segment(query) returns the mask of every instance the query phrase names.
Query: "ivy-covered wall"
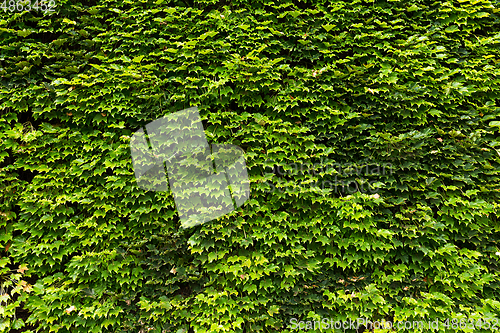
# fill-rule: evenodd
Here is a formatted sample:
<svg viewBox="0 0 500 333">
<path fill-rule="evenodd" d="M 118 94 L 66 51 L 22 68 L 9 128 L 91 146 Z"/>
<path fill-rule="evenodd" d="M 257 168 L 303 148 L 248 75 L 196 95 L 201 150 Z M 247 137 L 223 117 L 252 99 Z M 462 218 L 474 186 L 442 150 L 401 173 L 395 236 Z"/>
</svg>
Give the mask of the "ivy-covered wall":
<svg viewBox="0 0 500 333">
<path fill-rule="evenodd" d="M 219 1 L 57 0 L 44 8 L 27 8 L 26 1 L 7 1 L 0 14 L 0 332 L 297 332 L 295 323 L 328 319 L 345 321 L 363 317 L 370 321 L 440 320 L 439 332 L 489 332 L 500 315 L 500 213 L 499 1 L 482 0 Z M 251 186 L 250 199 L 234 212 L 206 224 L 182 230 L 171 192 L 147 192 L 137 187 L 130 154 L 129 141 L 133 132 L 155 119 L 191 106 L 198 106 L 209 143 L 238 145 L 244 150 Z M 462 318 L 469 326 L 456 326 Z M 431 331 L 425 326 L 411 331 Z"/>
</svg>

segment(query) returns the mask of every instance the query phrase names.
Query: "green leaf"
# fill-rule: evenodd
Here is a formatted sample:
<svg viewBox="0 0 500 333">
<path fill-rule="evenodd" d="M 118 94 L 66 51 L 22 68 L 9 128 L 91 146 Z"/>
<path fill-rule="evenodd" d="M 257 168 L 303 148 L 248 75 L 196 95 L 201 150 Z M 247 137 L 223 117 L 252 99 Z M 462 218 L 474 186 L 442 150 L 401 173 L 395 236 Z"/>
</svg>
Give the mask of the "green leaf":
<svg viewBox="0 0 500 333">
<path fill-rule="evenodd" d="M 68 19 L 67 18 L 63 18 L 63 23 L 69 24 L 76 25 L 76 22 Z"/>
<path fill-rule="evenodd" d="M 409 7 L 407 11 L 410 12 L 416 11 L 420 9 L 420 7 L 419 7 L 415 4 L 413 4 L 413 5 Z"/>
<path fill-rule="evenodd" d="M 269 315 L 273 316 L 273 315 L 278 313 L 280 308 L 276 305 L 273 305 L 269 307 L 268 312 Z"/>
<path fill-rule="evenodd" d="M 336 26 L 335 24 L 325 24 L 327 25 L 322 25 L 323 28 L 328 32 Z"/>
<path fill-rule="evenodd" d="M 141 61 L 144 57 L 144 55 L 139 56 L 135 57 L 134 57 L 132 61 L 137 63 L 141 62 Z"/>
<path fill-rule="evenodd" d="M 32 32 L 33 31 L 23 29 L 22 31 L 20 30 L 17 31 L 17 34 L 22 37 L 26 37 L 30 35 Z"/>
</svg>

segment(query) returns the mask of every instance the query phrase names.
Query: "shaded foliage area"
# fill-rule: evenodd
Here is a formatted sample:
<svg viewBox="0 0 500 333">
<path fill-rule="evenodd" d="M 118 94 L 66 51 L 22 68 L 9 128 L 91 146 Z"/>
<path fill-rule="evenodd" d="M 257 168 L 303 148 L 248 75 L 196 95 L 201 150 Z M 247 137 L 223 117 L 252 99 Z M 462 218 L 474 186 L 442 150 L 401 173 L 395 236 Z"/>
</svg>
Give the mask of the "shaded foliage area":
<svg viewBox="0 0 500 333">
<path fill-rule="evenodd" d="M 336 319 L 407 320 L 457 318 L 492 319 L 500 316 L 499 253 L 500 148 L 499 69 L 500 28 L 498 2 L 473 0 L 440 2 L 423 1 L 155 1 L 58 1 L 55 13 L 33 11 L 0 13 L 0 331 L 52 332 L 288 332 L 291 318 L 302 320 Z M 210 143 L 231 143 L 244 148 L 251 181 L 251 199 L 236 211 L 209 223 L 186 230 L 180 229 L 172 194 L 145 192 L 136 186 L 129 148 L 130 136 L 135 130 L 160 116 L 198 105 Z M 336 170 L 320 167 L 336 163 L 357 170 L 365 165 L 391 165 L 392 172 L 362 177 L 354 170 L 342 179 L 348 184 L 377 184 L 370 193 L 337 191 L 323 185 L 338 181 Z M 293 163 L 318 172 L 272 172 L 272 167 L 286 169 Z"/>
</svg>

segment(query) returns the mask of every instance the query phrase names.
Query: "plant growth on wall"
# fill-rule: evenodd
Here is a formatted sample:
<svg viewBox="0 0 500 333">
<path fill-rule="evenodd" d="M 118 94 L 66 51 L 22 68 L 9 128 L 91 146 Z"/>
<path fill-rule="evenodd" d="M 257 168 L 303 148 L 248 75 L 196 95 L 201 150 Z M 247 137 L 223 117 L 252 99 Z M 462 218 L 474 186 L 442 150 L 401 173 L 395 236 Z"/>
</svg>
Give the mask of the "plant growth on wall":
<svg viewBox="0 0 500 333">
<path fill-rule="evenodd" d="M 500 316 L 500 222 L 500 109 L 499 102 L 500 48 L 499 1 L 455 0 L 434 2 L 425 0 L 275 1 L 157 0 L 50 1 L 43 4 L 17 0 L 3 2 L 0 18 L 0 332 L 297 332 L 297 322 L 366 320 L 383 322 L 440 320 L 439 332 L 489 332 Z M 182 229 L 171 191 L 148 192 L 136 185 L 129 142 L 133 133 L 155 119 L 197 105 L 208 142 L 215 144 L 232 144 L 243 148 L 250 182 L 250 199 L 231 213 L 195 227 Z M 411 331 L 432 331 L 426 326 Z"/>
</svg>

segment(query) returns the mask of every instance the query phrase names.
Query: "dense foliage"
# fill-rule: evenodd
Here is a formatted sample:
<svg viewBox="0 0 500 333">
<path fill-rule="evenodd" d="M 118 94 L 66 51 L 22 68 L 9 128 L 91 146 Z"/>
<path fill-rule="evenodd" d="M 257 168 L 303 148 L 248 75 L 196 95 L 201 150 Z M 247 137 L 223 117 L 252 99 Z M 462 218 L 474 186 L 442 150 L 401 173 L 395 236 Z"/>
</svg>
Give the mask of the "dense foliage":
<svg viewBox="0 0 500 333">
<path fill-rule="evenodd" d="M 83 2 L 56 0 L 55 12 L 0 10 L 0 331 L 65 332 L 291 332 L 291 320 L 348 319 L 401 320 L 492 319 L 500 317 L 500 277 L 499 273 L 500 121 L 499 92 L 500 2 L 484 0 L 265 1 L 188 0 L 184 1 L 107 0 Z M 145 192 L 136 186 L 129 146 L 131 133 L 156 118 L 192 106 L 198 106 L 209 143 L 236 144 L 244 149 L 251 185 L 251 198 L 230 215 L 193 228 L 181 229 L 171 192 Z M 472 331 L 449 327 L 447 331 Z"/>
</svg>

